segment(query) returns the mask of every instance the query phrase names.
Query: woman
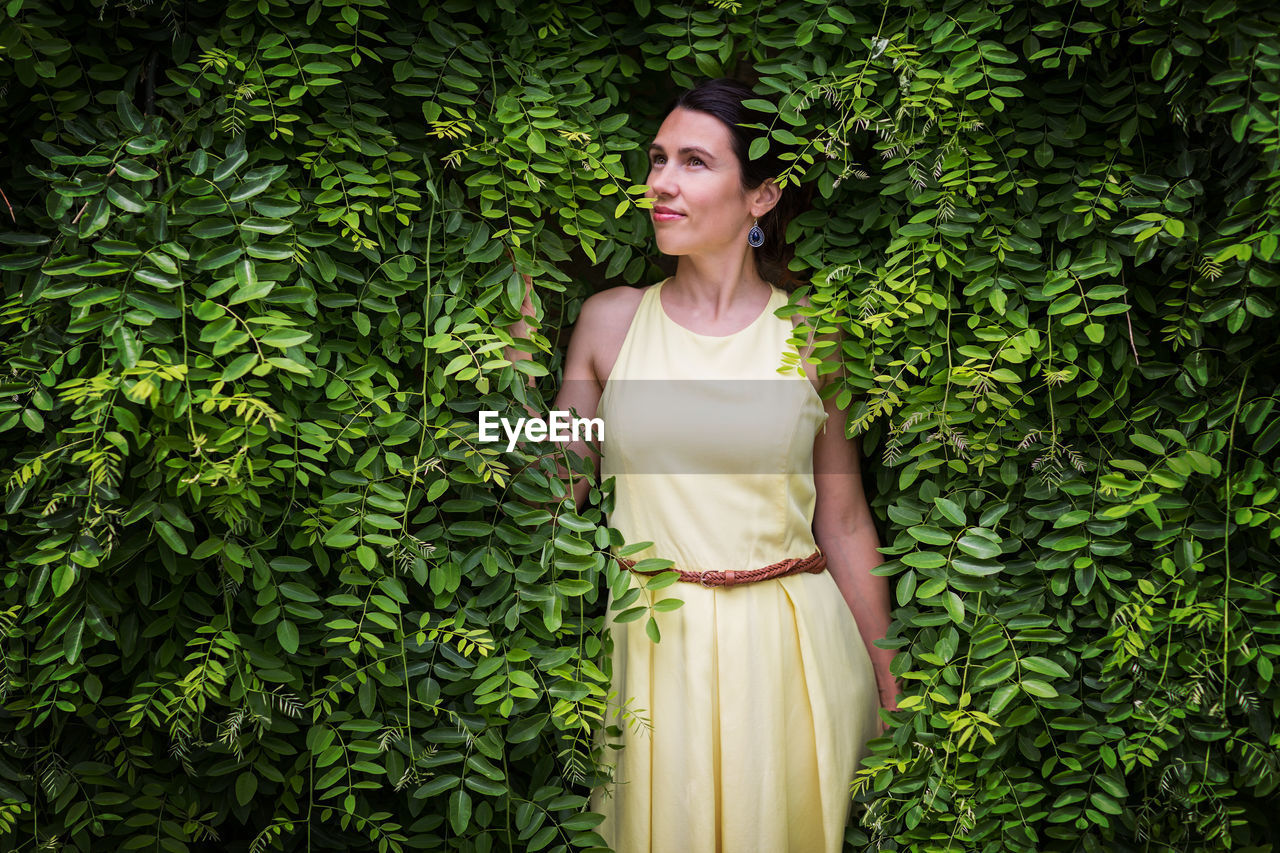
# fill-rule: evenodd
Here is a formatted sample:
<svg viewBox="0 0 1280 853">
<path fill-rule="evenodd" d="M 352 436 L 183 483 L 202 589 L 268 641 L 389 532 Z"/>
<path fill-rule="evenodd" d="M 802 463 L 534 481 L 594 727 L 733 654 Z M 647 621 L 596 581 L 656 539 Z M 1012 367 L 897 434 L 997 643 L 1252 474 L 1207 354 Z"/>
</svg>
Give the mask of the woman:
<svg viewBox="0 0 1280 853">
<path fill-rule="evenodd" d="M 753 162 L 746 155 L 757 131 L 738 125 L 769 120 L 741 104 L 759 96 L 743 83 L 722 78 L 704 82 L 675 100 L 651 146 L 647 194 L 659 249 L 678 258 L 675 275 L 647 288 L 613 287 L 585 300 L 566 355 L 563 386 L 553 408 L 604 420 L 601 452 L 586 444 L 569 445 L 615 481 L 615 505 L 608 522 L 630 542 L 654 543 L 621 565 L 652 557 L 669 560 L 685 581 L 642 592 L 635 606 L 679 597 L 682 607 L 653 610 L 661 641 L 651 642 L 642 619 L 610 623 L 614 690 L 609 701 L 604 756 L 615 780 L 592 791 L 591 808 L 607 815 L 598 830 L 616 853 L 839 853 L 852 801 L 848 790 L 868 741 L 886 728 L 876 710 L 894 710 L 899 688 L 888 667 L 894 652 L 873 646 L 889 627 L 888 581 L 869 572 L 883 560 L 859 477 L 857 445 L 843 435 L 841 410 L 818 394 L 833 374 L 778 372 L 794 323 L 775 315 L 789 294 L 765 277 L 777 278 L 786 220 L 797 211 L 796 186 L 781 190 L 772 178 L 784 169 L 775 152 Z M 580 478 L 571 489 L 581 507 L 591 484 Z M 640 587 L 647 578 L 633 570 L 627 582 Z M 529 357 L 508 348 L 508 359 Z"/>
</svg>

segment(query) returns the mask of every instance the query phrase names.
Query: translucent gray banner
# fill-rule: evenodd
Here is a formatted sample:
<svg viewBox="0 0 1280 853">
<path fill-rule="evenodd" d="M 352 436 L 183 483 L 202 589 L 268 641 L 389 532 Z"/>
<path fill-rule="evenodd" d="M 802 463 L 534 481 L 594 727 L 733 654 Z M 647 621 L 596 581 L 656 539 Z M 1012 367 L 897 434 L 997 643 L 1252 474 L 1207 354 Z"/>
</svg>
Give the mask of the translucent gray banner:
<svg viewBox="0 0 1280 853">
<path fill-rule="evenodd" d="M 621 379 L 608 382 L 602 393 L 594 380 L 566 380 L 547 411 L 541 413 L 542 427 L 526 411 L 521 425 L 518 404 L 503 414 L 505 425 L 481 412 L 481 426 L 488 424 L 488 436 L 480 440 L 498 442 L 505 451 L 510 444 L 539 455 L 567 447 L 582 456 L 590 445 L 601 453 L 601 471 L 603 475 L 688 474 L 741 475 L 851 473 L 852 442 L 843 454 L 834 442 L 823 442 L 829 449 L 816 457 L 819 470 L 815 470 L 815 443 L 824 432 L 843 430 L 843 414 L 829 420 L 822 400 L 809 378 L 797 375 L 765 379 Z"/>
</svg>

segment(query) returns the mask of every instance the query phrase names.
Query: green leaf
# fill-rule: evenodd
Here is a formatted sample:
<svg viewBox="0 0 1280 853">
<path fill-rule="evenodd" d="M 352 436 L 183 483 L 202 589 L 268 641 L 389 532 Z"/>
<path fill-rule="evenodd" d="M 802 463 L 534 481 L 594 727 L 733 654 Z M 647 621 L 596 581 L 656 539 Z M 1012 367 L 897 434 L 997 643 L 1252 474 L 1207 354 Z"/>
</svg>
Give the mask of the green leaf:
<svg viewBox="0 0 1280 853">
<path fill-rule="evenodd" d="M 168 522 L 161 519 L 154 520 L 154 526 L 161 539 L 176 553 L 184 555 L 188 553 L 187 546 L 180 533 Z"/>
<path fill-rule="evenodd" d="M 227 382 L 233 381 L 241 377 L 251 369 L 258 363 L 258 356 L 254 353 L 247 353 L 238 357 L 229 364 L 222 372 L 220 377 L 222 381 Z"/>
<path fill-rule="evenodd" d="M 972 576 L 986 576 L 1000 572 L 1004 567 L 1000 564 L 993 561 L 972 559 L 961 555 L 956 555 L 951 560 L 951 567 L 961 574 Z"/>
<path fill-rule="evenodd" d="M 917 585 L 917 577 L 915 571 L 909 571 L 904 573 L 898 582 L 895 595 L 899 606 L 905 606 L 911 602 Z"/>
<path fill-rule="evenodd" d="M 83 684 L 86 697 L 93 703 L 96 704 L 101 700 L 102 692 L 102 682 L 94 673 L 86 673 Z"/>
<path fill-rule="evenodd" d="M 234 305 L 264 298 L 275 288 L 275 282 L 269 281 L 256 281 L 251 284 L 247 284 L 238 288 L 228 300 L 228 305 Z"/>
<path fill-rule="evenodd" d="M 236 187 L 228 196 L 228 200 L 233 203 L 245 201 L 262 193 L 270 186 L 273 180 L 270 174 L 246 180 Z"/>
<path fill-rule="evenodd" d="M 293 329 L 275 329 L 260 337 L 261 344 L 283 349 L 298 345 L 311 339 L 311 333 Z"/>
<path fill-rule="evenodd" d="M 1011 684 L 1005 684 L 995 689 L 992 694 L 988 707 L 988 713 L 994 715 L 998 714 L 1006 708 L 1011 700 L 1013 700 L 1018 694 L 1018 686 Z"/>
<path fill-rule="evenodd" d="M 299 632 L 297 627 L 292 621 L 285 619 L 277 623 L 276 628 L 276 637 L 282 649 L 288 654 L 292 654 L 296 653 L 299 646 Z"/>
<path fill-rule="evenodd" d="M 1035 696 L 1042 698 L 1056 698 L 1059 694 L 1049 683 L 1036 679 L 1027 679 L 1023 678 L 1019 683 L 1023 690 L 1029 694 Z"/>
<path fill-rule="evenodd" d="M 1021 662 L 1024 667 L 1038 673 L 1063 678 L 1069 677 L 1067 670 L 1055 662 L 1042 656 L 1031 655 L 1023 658 Z"/>
<path fill-rule="evenodd" d="M 916 551 L 904 555 L 900 558 L 903 563 L 911 567 L 924 569 L 939 568 L 946 565 L 946 559 L 944 555 L 936 552 L 924 551 Z"/>
<path fill-rule="evenodd" d="M 918 541 L 931 545 L 945 546 L 950 545 L 953 540 L 953 535 L 948 533 L 937 527 L 930 525 L 917 525 L 907 529 L 908 534 Z"/>
<path fill-rule="evenodd" d="M 266 359 L 267 363 L 292 373 L 308 376 L 312 373 L 312 369 L 290 358 L 272 356 Z"/>
<path fill-rule="evenodd" d="M 86 625 L 100 638 L 112 642 L 117 642 L 116 632 L 105 619 L 99 607 L 95 604 L 90 603 L 86 605 Z"/>
<path fill-rule="evenodd" d="M 124 128 L 128 131 L 135 134 L 141 133 L 145 128 L 141 114 L 133 104 L 131 94 L 122 89 L 116 92 L 117 113 Z"/>
<path fill-rule="evenodd" d="M 212 174 L 212 179 L 215 183 L 219 183 L 223 181 L 235 172 L 247 159 L 247 153 L 243 150 L 239 150 L 231 154 L 218 165 Z"/>
<path fill-rule="evenodd" d="M 114 205 L 129 213 L 145 213 L 150 206 L 135 190 L 128 186 L 119 184 L 113 184 L 106 189 L 106 198 Z"/>
<path fill-rule="evenodd" d="M 1166 452 L 1164 446 L 1156 439 L 1150 436 L 1140 433 L 1135 433 L 1130 436 L 1130 441 L 1135 445 L 1143 449 L 1153 453 L 1162 455 Z"/>
<path fill-rule="evenodd" d="M 1096 790 L 1091 793 L 1090 798 L 1094 805 L 1101 811 L 1114 815 L 1120 815 L 1124 812 L 1122 806 L 1112 797 L 1101 791 Z"/>
<path fill-rule="evenodd" d="M 509 793 L 509 789 L 506 783 L 491 780 L 481 775 L 472 773 L 466 776 L 465 781 L 467 786 L 486 796 L 499 797 Z"/>
<path fill-rule="evenodd" d="M 38 433 L 42 433 L 45 428 L 45 424 L 43 416 L 37 411 L 33 409 L 24 409 L 21 414 L 22 421 L 27 428 L 33 432 Z"/>
<path fill-rule="evenodd" d="M 546 153 L 546 145 L 543 137 L 535 128 L 529 128 L 527 136 L 527 140 L 530 150 L 535 153 L 540 154 Z"/>
<path fill-rule="evenodd" d="M 985 560 L 990 560 L 999 556 L 1001 552 L 1000 546 L 985 538 L 970 534 L 964 534 L 957 541 L 957 546 L 961 551 L 970 556 Z"/>
<path fill-rule="evenodd" d="M 182 316 L 182 311 L 174 304 L 167 299 L 135 291 L 131 291 L 126 294 L 126 299 L 128 303 L 144 310 L 155 317 L 163 319 L 176 319 Z"/>
<path fill-rule="evenodd" d="M 617 613 L 612 617 L 612 621 L 616 623 L 624 623 L 634 621 L 649 611 L 648 606 L 636 606 L 624 609 Z M 632 591 L 638 594 L 640 590 L 636 589 Z"/>
<path fill-rule="evenodd" d="M 489 535 L 493 529 L 493 525 L 487 522 L 473 521 L 459 521 L 449 526 L 449 533 L 451 537 L 460 538 L 477 538 Z"/>
<path fill-rule="evenodd" d="M 463 788 L 457 788 L 450 794 L 448 809 L 448 815 L 453 833 L 459 836 L 463 835 L 470 825 L 472 809 L 472 803 L 470 795 Z"/>
<path fill-rule="evenodd" d="M 965 514 L 958 504 L 947 498 L 939 497 L 935 499 L 934 505 L 945 518 L 954 524 L 962 527 L 967 523 Z"/>
<path fill-rule="evenodd" d="M 63 636 L 63 643 L 64 657 L 67 663 L 73 665 L 78 661 L 82 646 L 83 635 L 85 624 L 83 620 L 75 620 Z"/>
<path fill-rule="evenodd" d="M 307 602 L 312 602 L 319 601 L 320 597 L 311 590 L 301 584 L 290 582 L 286 582 L 279 585 L 279 591 L 286 597 L 294 601 Z"/>
<path fill-rule="evenodd" d="M 942 602 L 944 607 L 948 612 L 953 622 L 957 624 L 962 624 L 965 616 L 965 609 L 963 601 L 958 594 L 948 589 L 942 597 Z"/>
<path fill-rule="evenodd" d="M 117 162 L 115 167 L 118 174 L 132 181 L 145 181 L 157 178 L 159 174 L 156 170 L 142 164 L 135 160 L 126 158 Z"/>
<path fill-rule="evenodd" d="M 247 771 L 241 774 L 237 779 L 235 787 L 235 791 L 237 802 L 242 806 L 248 805 L 256 793 L 258 788 L 258 781 L 256 776 L 251 772 Z"/>
<path fill-rule="evenodd" d="M 545 728 L 548 721 L 548 714 L 537 714 L 514 722 L 507 731 L 506 740 L 511 743 L 522 743 L 535 737 Z"/>
</svg>

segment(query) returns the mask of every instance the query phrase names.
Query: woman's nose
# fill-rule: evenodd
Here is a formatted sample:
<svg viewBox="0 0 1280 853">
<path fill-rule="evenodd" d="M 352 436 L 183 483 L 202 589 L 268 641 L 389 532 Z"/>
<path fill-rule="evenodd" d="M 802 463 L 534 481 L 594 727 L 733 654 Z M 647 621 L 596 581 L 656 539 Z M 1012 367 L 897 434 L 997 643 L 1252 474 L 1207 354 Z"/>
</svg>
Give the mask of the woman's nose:
<svg viewBox="0 0 1280 853">
<path fill-rule="evenodd" d="M 676 186 L 674 181 L 667 177 L 667 173 L 660 170 L 652 170 L 647 179 L 647 184 L 650 188 L 653 196 L 661 198 L 670 198 L 676 194 Z"/>
</svg>

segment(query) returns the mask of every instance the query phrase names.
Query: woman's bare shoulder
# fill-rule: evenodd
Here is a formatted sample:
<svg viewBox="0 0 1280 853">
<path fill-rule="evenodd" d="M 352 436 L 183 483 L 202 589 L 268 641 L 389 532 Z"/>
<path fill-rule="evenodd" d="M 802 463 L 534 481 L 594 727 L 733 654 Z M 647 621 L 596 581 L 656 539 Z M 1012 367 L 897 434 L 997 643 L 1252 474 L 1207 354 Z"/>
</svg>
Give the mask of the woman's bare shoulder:
<svg viewBox="0 0 1280 853">
<path fill-rule="evenodd" d="M 597 292 L 584 300 L 576 325 L 575 333 L 579 332 L 588 340 L 593 368 L 601 386 L 606 382 L 619 353 L 622 343 L 633 320 L 645 291 L 654 285 L 639 287 L 619 285 Z"/>
<path fill-rule="evenodd" d="M 635 314 L 640 301 L 648 287 L 634 287 L 627 285 L 620 285 L 605 289 L 589 296 L 583 303 L 576 325 L 581 326 L 584 333 L 594 337 L 598 336 L 611 337 L 620 330 L 624 334 Z"/>
</svg>

